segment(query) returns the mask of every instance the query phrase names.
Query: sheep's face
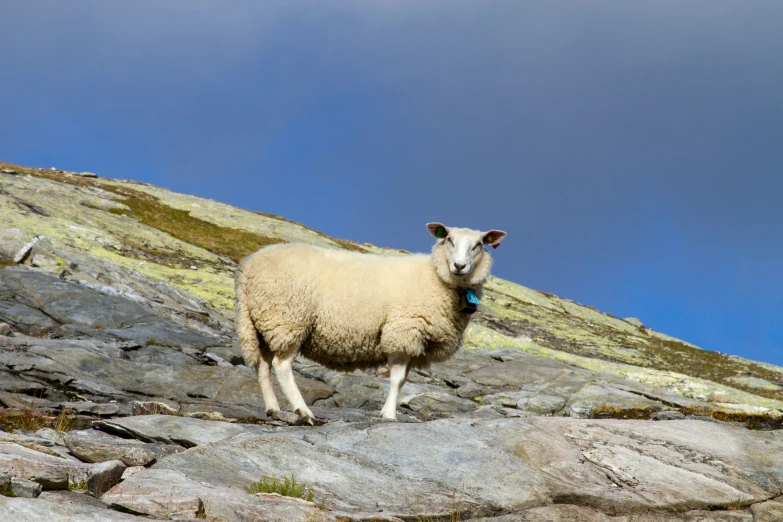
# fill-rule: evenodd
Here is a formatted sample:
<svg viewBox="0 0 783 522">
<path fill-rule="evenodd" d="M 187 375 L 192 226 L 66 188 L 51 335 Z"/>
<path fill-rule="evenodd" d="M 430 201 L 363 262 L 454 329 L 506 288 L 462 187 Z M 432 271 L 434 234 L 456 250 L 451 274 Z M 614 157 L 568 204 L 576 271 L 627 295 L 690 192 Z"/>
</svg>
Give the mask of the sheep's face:
<svg viewBox="0 0 783 522">
<path fill-rule="evenodd" d="M 468 279 L 481 264 L 485 257 L 490 257 L 484 250 L 485 245 L 496 247 L 505 236 L 505 232 L 498 230 L 483 232 L 465 228 L 451 228 L 439 223 L 428 223 L 427 227 L 431 234 L 439 240 L 436 246 L 440 249 L 451 276 L 460 279 Z"/>
</svg>

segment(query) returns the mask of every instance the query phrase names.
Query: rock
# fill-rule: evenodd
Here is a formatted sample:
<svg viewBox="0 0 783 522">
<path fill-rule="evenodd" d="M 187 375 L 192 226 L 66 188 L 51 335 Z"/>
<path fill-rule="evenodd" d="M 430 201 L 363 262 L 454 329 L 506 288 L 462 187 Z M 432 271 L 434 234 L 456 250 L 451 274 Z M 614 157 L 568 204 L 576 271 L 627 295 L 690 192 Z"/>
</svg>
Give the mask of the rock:
<svg viewBox="0 0 783 522">
<path fill-rule="evenodd" d="M 593 410 L 591 407 L 582 405 L 572 405 L 569 410 L 569 414 L 571 418 L 580 419 L 589 419 L 593 417 Z"/>
<path fill-rule="evenodd" d="M 131 466 L 127 468 L 126 468 L 122 475 L 121 480 L 125 480 L 129 478 L 133 475 L 137 473 L 146 469 L 144 466 Z"/>
<path fill-rule="evenodd" d="M 244 365 L 244 360 L 239 349 L 233 345 L 228 347 L 220 346 L 207 348 L 205 353 L 212 353 L 220 357 L 233 365 Z"/>
<path fill-rule="evenodd" d="M 26 334 L 36 336 L 46 334 L 58 328 L 60 324 L 47 315 L 36 309 L 26 305 L 19 303 L 4 301 L 0 301 L 0 319 L 11 324 L 16 329 Z"/>
<path fill-rule="evenodd" d="M 295 413 L 282 410 L 274 410 L 270 412 L 270 417 L 275 420 L 294 426 L 302 425 L 305 423 L 305 419 L 301 416 Z"/>
<path fill-rule="evenodd" d="M 89 401 L 83 402 L 73 402 L 61 403 L 61 406 L 64 410 L 69 411 L 100 416 L 111 416 L 117 414 L 119 411 L 119 405 L 109 403 L 103 404 L 99 404 Z"/>
<path fill-rule="evenodd" d="M 21 269 L 8 269 L 0 271 L 0 293 L 5 290 L 15 293 L 17 303 L 40 309 L 45 315 L 61 324 L 82 326 L 102 331 L 114 337 L 126 340 L 201 347 L 219 344 L 219 340 L 179 325 L 154 313 L 148 306 L 119 295 L 106 294 L 83 285 L 66 282 L 47 274 Z M 0 319 L 4 315 L 0 309 Z"/>
<path fill-rule="evenodd" d="M 0 169 L 0 171 L 1 173 L 13 175 L 18 174 L 18 173 L 16 170 L 8 168 L 7 168 Z"/>
<path fill-rule="evenodd" d="M 639 328 L 644 327 L 642 321 L 637 318 L 633 317 L 630 317 L 622 319 L 626 322 L 634 326 Z"/>
<path fill-rule="evenodd" d="M 132 408 L 132 413 L 134 416 L 143 415 L 176 415 L 179 413 L 181 406 L 174 401 L 167 399 L 153 399 L 155 400 L 135 401 L 131 402 Z"/>
<path fill-rule="evenodd" d="M 41 484 L 27 479 L 12 477 L 10 486 L 12 494 L 17 497 L 30 498 L 36 498 L 41 494 L 42 488 Z"/>
<path fill-rule="evenodd" d="M 220 487 L 206 483 L 192 480 L 177 471 L 169 469 L 148 469 L 133 475 L 103 495 L 102 500 L 115 508 L 141 514 L 167 518 L 204 518 L 216 520 L 258 522 L 264 521 L 295 522 L 310 520 L 328 522 L 337 520 L 330 513 L 320 510 L 312 503 L 293 498 L 271 495 L 255 496 L 247 493 L 241 488 Z"/>
<path fill-rule="evenodd" d="M 656 421 L 667 420 L 675 420 L 682 419 L 686 416 L 679 411 L 675 411 L 665 410 L 667 411 L 662 411 L 652 414 L 651 419 Z"/>
<path fill-rule="evenodd" d="M 65 441 L 63 436 L 63 432 L 60 432 L 50 428 L 44 428 L 35 432 L 35 435 L 40 438 L 54 443 L 60 445 L 65 446 Z"/>
<path fill-rule="evenodd" d="M 152 468 L 178 470 L 190 480 L 241 489 L 265 474 L 293 473 L 298 480 L 312 484 L 325 499 L 339 499 L 342 511 L 382 510 L 385 515 L 412 518 L 411 505 L 417 500 L 420 510 L 435 516 L 450 516 L 454 490 L 461 492 L 465 511 L 480 507 L 497 512 L 517 513 L 533 507 L 549 505 L 551 498 L 567 499 L 586 509 L 623 514 L 648 512 L 662 513 L 725 509 L 738 503 L 749 504 L 777 496 L 783 483 L 779 470 L 783 467 L 783 439 L 771 433 L 753 432 L 737 426 L 682 420 L 663 423 L 628 420 L 582 420 L 560 417 L 530 417 L 501 419 L 448 418 L 419 424 L 379 423 L 366 428 L 335 423 L 313 428 L 260 435 L 242 434 L 160 459 Z M 416 485 L 412 500 L 410 487 L 412 479 Z"/>
<path fill-rule="evenodd" d="M 513 361 L 514 357 L 505 354 L 499 353 L 495 354 L 490 354 L 491 358 L 498 361 L 503 362 Z"/>
<path fill-rule="evenodd" d="M 38 267 L 51 270 L 54 270 L 60 267 L 57 258 L 45 252 L 37 252 L 33 248 L 33 253 L 30 257 L 30 264 L 35 267 Z"/>
<path fill-rule="evenodd" d="M 122 439 L 97 430 L 83 430 L 66 433 L 62 438 L 72 454 L 84 462 L 97 463 L 115 460 L 120 460 L 127 466 L 145 466 L 167 453 L 152 445 L 143 443 L 133 440 Z"/>
<path fill-rule="evenodd" d="M 244 433 L 263 434 L 266 430 L 263 426 L 222 423 L 218 423 L 192 418 L 163 415 L 147 415 L 93 422 L 93 426 L 105 431 L 127 437 L 131 437 L 146 442 L 161 442 L 169 444 L 176 444 L 188 448 L 221 440 Z"/>
<path fill-rule="evenodd" d="M 473 399 L 480 396 L 489 394 L 489 392 L 487 388 L 479 385 L 472 381 L 468 381 L 467 383 L 463 385 L 458 387 L 455 394 L 459 397 L 467 399 Z"/>
<path fill-rule="evenodd" d="M 520 399 L 514 406 L 518 409 L 541 415 L 550 415 L 557 412 L 563 408 L 566 402 L 565 399 L 559 396 L 545 395 L 536 395 L 534 396 Z"/>
<path fill-rule="evenodd" d="M 425 392 L 420 394 L 405 397 L 400 400 L 400 405 L 409 408 L 415 412 L 427 415 L 432 414 L 462 412 L 469 412 L 475 410 L 478 406 L 475 402 L 444 393 Z"/>
<path fill-rule="evenodd" d="M 27 448 L 17 444 L 0 444 L 0 472 L 15 478 L 27 479 L 41 484 L 43 490 L 56 489 L 68 489 L 69 477 L 77 475 L 84 472 L 84 466 L 75 464 L 61 457 L 57 457 Z"/>
<path fill-rule="evenodd" d="M 773 501 L 769 501 L 752 505 L 750 508 L 753 515 L 753 522 L 778 522 L 783 520 L 783 502 Z"/>
<path fill-rule="evenodd" d="M 21 247 L 14 255 L 12 259 L 14 263 L 20 263 L 24 261 L 32 249 L 35 245 L 39 241 L 45 238 L 45 236 L 35 236 L 31 241 Z"/>
<path fill-rule="evenodd" d="M 135 363 L 144 363 L 170 366 L 197 365 L 201 364 L 197 359 L 178 350 L 172 348 L 150 345 L 134 350 L 129 353 L 129 359 Z M 196 350 L 195 353 L 200 353 Z"/>
<path fill-rule="evenodd" d="M 77 501 L 75 502 L 69 499 L 83 497 L 90 498 L 83 494 L 73 493 L 65 497 L 54 497 L 40 498 L 48 495 L 45 491 L 38 499 L 18 498 L 11 498 L 0 496 L 0 511 L 6 520 L 21 521 L 39 521 L 62 522 L 70 521 L 89 522 L 140 522 L 139 517 L 106 509 L 106 505 L 102 507 Z M 68 494 L 68 491 L 59 493 Z"/>
<path fill-rule="evenodd" d="M 46 395 L 48 388 L 40 383 L 23 379 L 11 374 L 0 372 L 0 390 L 11 393 L 30 395 L 40 397 Z"/>
<path fill-rule="evenodd" d="M 8 336 L 12 334 L 12 331 L 11 326 L 4 322 L 0 322 L 0 336 Z"/>
<path fill-rule="evenodd" d="M 72 175 L 81 177 L 90 178 L 96 178 L 100 177 L 97 174 L 89 172 L 82 172 L 78 173 L 73 171 Z"/>
<path fill-rule="evenodd" d="M 661 410 L 661 403 L 647 398 L 640 393 L 634 393 L 626 389 L 622 389 L 606 384 L 588 384 L 569 398 L 569 403 L 592 408 L 596 416 L 605 411 L 609 416 L 622 415 L 623 411 L 635 411 L 642 415 L 649 416 L 650 412 Z"/>
<path fill-rule="evenodd" d="M 96 464 L 89 469 L 87 480 L 87 490 L 96 497 L 100 497 L 120 480 L 126 468 L 126 466 L 120 460 L 113 460 Z"/>
<path fill-rule="evenodd" d="M 481 403 L 487 405 L 497 405 L 511 408 L 515 408 L 518 402 L 521 400 L 529 398 L 534 395 L 535 392 L 523 390 L 524 391 L 506 392 L 488 395 L 481 397 Z"/>
<path fill-rule="evenodd" d="M 27 241 L 27 234 L 20 230 L 15 228 L 0 228 L 0 259 L 13 259 L 17 253 L 23 248 Z"/>
</svg>

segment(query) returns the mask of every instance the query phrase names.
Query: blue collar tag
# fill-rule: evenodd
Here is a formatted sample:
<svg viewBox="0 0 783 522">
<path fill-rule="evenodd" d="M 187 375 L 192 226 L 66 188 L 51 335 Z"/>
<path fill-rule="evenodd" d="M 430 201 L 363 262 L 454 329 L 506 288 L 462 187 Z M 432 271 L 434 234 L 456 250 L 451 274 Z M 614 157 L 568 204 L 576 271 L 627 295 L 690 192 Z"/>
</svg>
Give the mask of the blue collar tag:
<svg viewBox="0 0 783 522">
<path fill-rule="evenodd" d="M 477 311 L 477 305 L 480 304 L 480 301 L 472 289 L 460 287 L 458 287 L 457 292 L 460 297 L 460 302 L 459 307 L 461 313 L 472 314 Z"/>
</svg>

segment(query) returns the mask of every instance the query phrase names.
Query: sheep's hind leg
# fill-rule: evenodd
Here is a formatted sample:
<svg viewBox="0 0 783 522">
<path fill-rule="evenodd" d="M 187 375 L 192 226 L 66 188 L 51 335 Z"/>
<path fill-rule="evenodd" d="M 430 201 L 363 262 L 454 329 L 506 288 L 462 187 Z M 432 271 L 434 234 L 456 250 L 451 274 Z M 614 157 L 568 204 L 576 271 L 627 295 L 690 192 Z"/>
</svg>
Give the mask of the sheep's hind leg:
<svg viewBox="0 0 783 522">
<path fill-rule="evenodd" d="M 283 354 L 275 354 L 272 363 L 276 376 L 284 394 L 290 403 L 294 412 L 305 418 L 305 421 L 312 426 L 314 415 L 307 406 L 295 382 L 292 368 L 293 362 L 296 356 L 296 351 Z"/>
<path fill-rule="evenodd" d="M 259 359 L 257 369 L 257 376 L 265 406 L 265 410 L 267 414 L 280 409 L 273 387 L 271 377 L 271 372 L 273 357 L 271 350 L 261 340 L 260 345 L 261 356 Z"/>
<path fill-rule="evenodd" d="M 383 419 L 396 420 L 396 413 L 398 396 L 405 382 L 411 367 L 410 363 L 411 359 L 405 355 L 390 355 L 388 359 L 388 363 L 390 371 L 390 385 L 389 394 L 380 415 Z"/>
</svg>

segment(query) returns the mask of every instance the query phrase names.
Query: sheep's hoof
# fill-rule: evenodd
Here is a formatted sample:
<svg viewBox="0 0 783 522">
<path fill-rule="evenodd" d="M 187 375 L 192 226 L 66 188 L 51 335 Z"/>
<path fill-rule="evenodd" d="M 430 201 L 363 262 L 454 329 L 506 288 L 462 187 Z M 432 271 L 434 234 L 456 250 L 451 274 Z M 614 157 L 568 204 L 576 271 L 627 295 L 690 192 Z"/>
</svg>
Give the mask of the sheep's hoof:
<svg viewBox="0 0 783 522">
<path fill-rule="evenodd" d="M 315 426 L 315 421 L 313 416 L 311 412 L 307 411 L 303 411 L 302 409 L 297 409 L 296 412 L 302 419 L 304 423 L 309 425 L 311 426 Z"/>
</svg>

